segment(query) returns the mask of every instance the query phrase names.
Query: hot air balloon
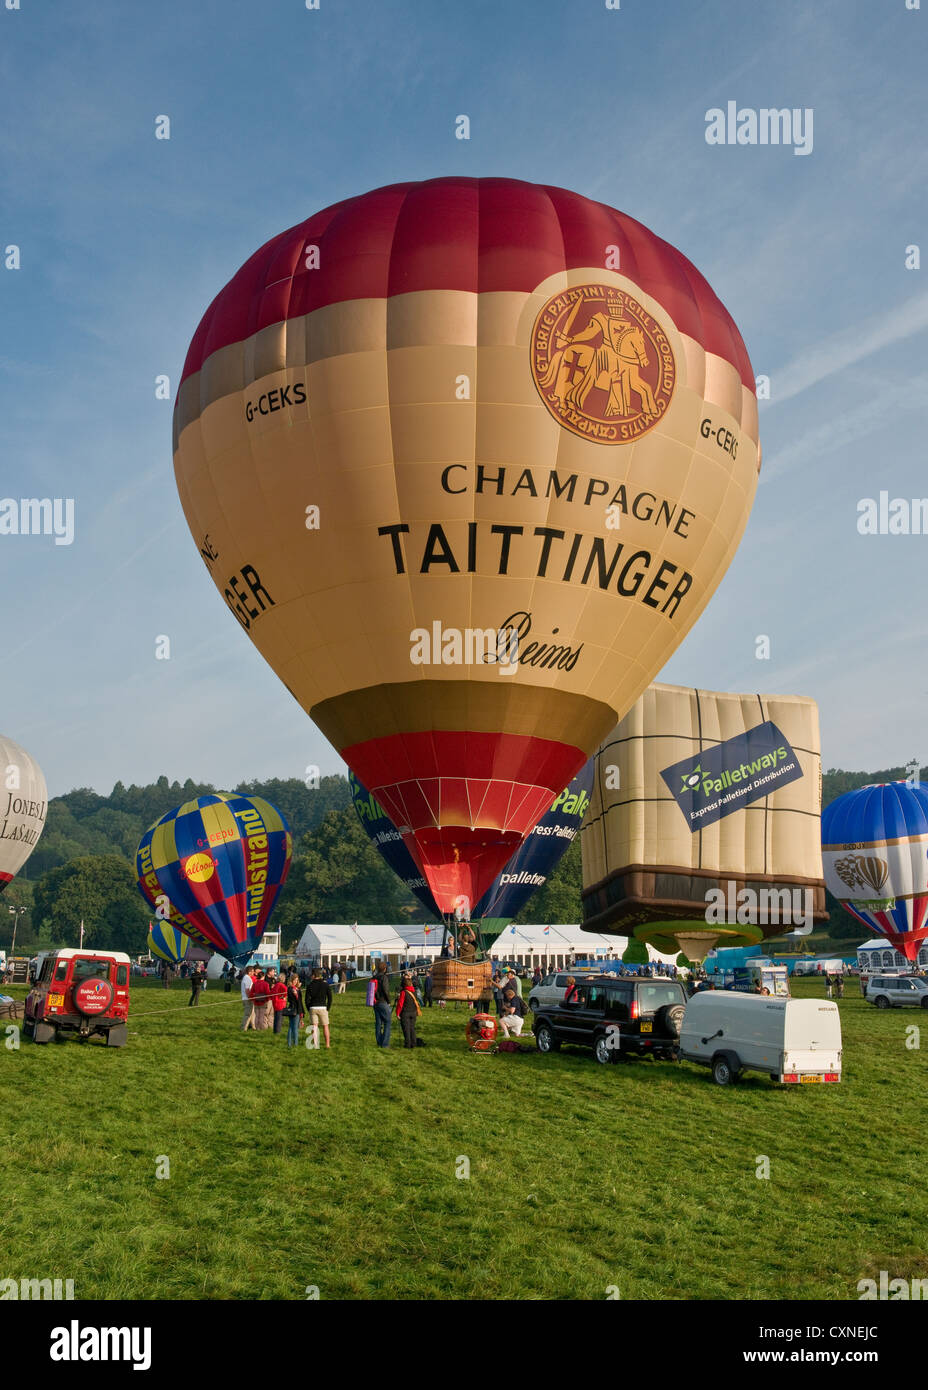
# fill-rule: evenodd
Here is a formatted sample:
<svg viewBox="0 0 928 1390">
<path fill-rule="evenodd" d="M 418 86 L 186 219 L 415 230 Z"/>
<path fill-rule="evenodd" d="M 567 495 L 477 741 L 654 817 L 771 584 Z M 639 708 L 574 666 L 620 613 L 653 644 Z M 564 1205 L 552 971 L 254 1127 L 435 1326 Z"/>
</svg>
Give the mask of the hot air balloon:
<svg viewBox="0 0 928 1390">
<path fill-rule="evenodd" d="M 473 923 L 478 933 L 480 946 L 485 950 L 545 882 L 576 837 L 589 804 L 593 778 L 593 760 L 589 760 L 577 775 L 559 795 L 494 880 L 489 889 L 474 907 L 462 897 L 455 914 Z M 350 773 L 349 780 L 355 809 L 368 836 L 397 875 L 431 915 L 442 916 L 425 879 L 389 818 L 374 797 Z"/>
<path fill-rule="evenodd" d="M 242 628 L 395 824 L 443 913 L 461 896 L 477 903 L 527 834 L 672 653 L 704 609 L 740 542 L 756 487 L 759 456 L 754 375 L 737 327 L 703 277 L 678 251 L 622 212 L 562 189 L 509 180 L 452 178 L 388 186 L 331 206 L 271 239 L 247 261 L 207 309 L 189 348 L 174 411 L 174 470 L 188 524 L 217 588 Z"/>
<path fill-rule="evenodd" d="M 152 839 L 160 820 L 148 828 L 141 838 L 136 854 L 137 886 L 148 904 L 154 911 L 159 921 L 167 923 L 175 932 L 179 931 L 202 946 L 211 947 L 211 942 L 196 926 L 189 922 L 176 908 L 161 885 L 153 864 L 152 851 Z"/>
<path fill-rule="evenodd" d="M 168 922 L 157 921 L 149 924 L 147 943 L 149 952 L 174 965 L 179 965 L 184 959 L 190 944 L 190 936 Z"/>
<path fill-rule="evenodd" d="M 818 710 L 813 700 L 795 696 L 740 695 L 655 684 L 643 694 L 598 752 L 591 807 L 582 832 L 584 929 L 633 936 L 668 954 L 682 950 L 690 961 L 701 961 L 715 946 L 746 946 L 826 918 L 820 842 L 821 767 Z"/>
<path fill-rule="evenodd" d="M 32 853 L 45 825 L 47 810 L 47 789 L 43 773 L 31 756 L 12 740 L 0 735 L 0 843 L 0 893 L 4 890 Z"/>
<path fill-rule="evenodd" d="M 823 810 L 821 826 L 823 864 L 827 887 L 837 900 L 867 927 L 887 938 L 894 948 L 915 965 L 921 944 L 928 938 L 928 788 L 903 782 L 870 785 L 839 796 Z"/>
<path fill-rule="evenodd" d="M 278 893 L 289 871 L 293 842 L 283 815 L 261 798 L 219 793 L 197 797 L 164 816 L 150 831 L 150 871 L 158 892 L 167 897 L 173 911 L 169 923 L 192 933 L 234 964 L 242 964 L 253 954 L 263 934 Z M 140 874 L 140 887 L 148 901 L 152 885 L 141 886 L 147 875 Z M 144 836 L 138 852 L 143 862 L 146 858 Z"/>
</svg>

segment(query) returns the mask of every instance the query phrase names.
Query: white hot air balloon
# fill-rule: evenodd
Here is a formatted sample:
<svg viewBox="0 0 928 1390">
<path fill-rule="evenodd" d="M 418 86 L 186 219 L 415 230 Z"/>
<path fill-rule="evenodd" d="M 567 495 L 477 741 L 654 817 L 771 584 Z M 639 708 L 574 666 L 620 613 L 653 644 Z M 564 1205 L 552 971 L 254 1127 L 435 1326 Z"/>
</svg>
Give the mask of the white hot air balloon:
<svg viewBox="0 0 928 1390">
<path fill-rule="evenodd" d="M 48 802 L 45 778 L 39 766 L 28 753 L 12 740 L 0 735 L 0 894 L 4 890 L 26 861 L 37 843 L 45 824 Z"/>
</svg>

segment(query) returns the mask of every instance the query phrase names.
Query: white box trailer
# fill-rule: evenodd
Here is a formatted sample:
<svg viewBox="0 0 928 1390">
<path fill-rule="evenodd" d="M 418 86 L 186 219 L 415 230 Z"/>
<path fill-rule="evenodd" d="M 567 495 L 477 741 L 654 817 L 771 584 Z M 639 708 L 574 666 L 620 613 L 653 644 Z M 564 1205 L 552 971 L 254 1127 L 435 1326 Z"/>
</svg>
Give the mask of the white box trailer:
<svg viewBox="0 0 928 1390">
<path fill-rule="evenodd" d="M 744 1070 L 764 1071 L 780 1083 L 813 1083 L 836 1082 L 841 1080 L 842 1048 L 840 1017 L 837 1005 L 831 1001 L 761 996 L 709 990 L 695 995 L 687 1003 L 680 1036 L 680 1058 L 711 1067 L 714 1080 L 723 1085 L 736 1081 Z"/>
</svg>

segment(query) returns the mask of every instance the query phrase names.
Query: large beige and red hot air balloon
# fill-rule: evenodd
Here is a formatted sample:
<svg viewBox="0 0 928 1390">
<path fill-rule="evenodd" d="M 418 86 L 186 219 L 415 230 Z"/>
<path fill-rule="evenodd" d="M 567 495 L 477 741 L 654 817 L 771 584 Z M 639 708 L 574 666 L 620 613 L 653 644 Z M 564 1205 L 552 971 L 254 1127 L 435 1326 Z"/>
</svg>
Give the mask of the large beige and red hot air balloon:
<svg viewBox="0 0 928 1390">
<path fill-rule="evenodd" d="M 680 253 L 624 214 L 561 189 L 502 179 L 449 178 L 386 187 L 327 208 L 268 242 L 242 267 L 209 307 L 191 343 L 175 408 L 175 470 L 187 520 L 220 592 L 259 650 L 396 824 L 444 911 L 459 894 L 475 903 L 512 852 L 664 663 L 703 610 L 739 544 L 754 495 L 759 459 L 753 374 L 738 329 L 704 279 Z"/>
</svg>

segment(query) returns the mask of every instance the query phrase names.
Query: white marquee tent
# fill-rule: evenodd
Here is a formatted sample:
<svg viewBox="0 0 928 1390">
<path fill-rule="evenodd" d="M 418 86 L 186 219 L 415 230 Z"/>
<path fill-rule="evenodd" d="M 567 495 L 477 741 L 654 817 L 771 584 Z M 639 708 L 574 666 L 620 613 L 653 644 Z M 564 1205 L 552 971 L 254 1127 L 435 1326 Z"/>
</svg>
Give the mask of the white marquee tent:
<svg viewBox="0 0 928 1390">
<path fill-rule="evenodd" d="M 296 960 L 307 960 L 327 968 L 341 961 L 354 962 L 359 970 L 370 970 L 372 961 L 386 960 L 392 970 L 410 954 L 409 948 L 394 925 L 307 924 L 295 951 Z"/>
<path fill-rule="evenodd" d="M 582 930 L 578 924 L 528 924 L 506 927 L 491 948 L 491 959 L 512 961 L 531 967 L 538 965 L 544 968 L 562 968 L 570 965 L 579 959 L 602 960 L 619 960 L 628 946 L 629 937 L 608 936 Z M 662 955 L 648 946 L 648 960 L 670 962 L 675 961 L 675 956 Z"/>
<path fill-rule="evenodd" d="M 902 953 L 896 950 L 886 938 L 878 937 L 862 944 L 857 949 L 858 968 L 867 973 L 884 969 L 902 970 L 911 968 L 911 963 L 906 960 Z M 928 966 L 928 944 L 923 944 L 918 953 L 918 965 L 923 968 Z"/>
</svg>

